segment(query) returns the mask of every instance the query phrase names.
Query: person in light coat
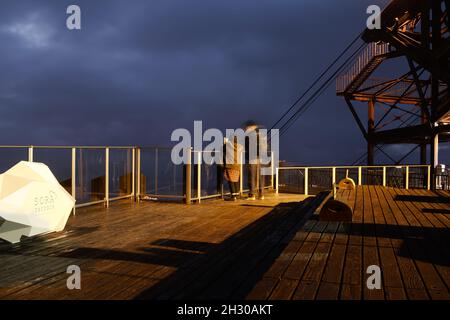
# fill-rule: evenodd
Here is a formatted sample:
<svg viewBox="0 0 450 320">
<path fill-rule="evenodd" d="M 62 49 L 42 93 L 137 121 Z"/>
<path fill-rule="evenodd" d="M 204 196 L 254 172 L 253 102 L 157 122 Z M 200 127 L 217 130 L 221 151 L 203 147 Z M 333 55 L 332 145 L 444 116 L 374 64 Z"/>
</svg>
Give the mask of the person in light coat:
<svg viewBox="0 0 450 320">
<path fill-rule="evenodd" d="M 240 181 L 241 161 L 241 157 L 243 150 L 243 145 L 239 144 L 236 137 L 234 137 L 231 142 L 228 138 L 224 138 L 224 178 L 228 181 L 230 189 L 231 200 L 235 201 L 240 195 L 240 187 L 239 183 Z"/>
</svg>

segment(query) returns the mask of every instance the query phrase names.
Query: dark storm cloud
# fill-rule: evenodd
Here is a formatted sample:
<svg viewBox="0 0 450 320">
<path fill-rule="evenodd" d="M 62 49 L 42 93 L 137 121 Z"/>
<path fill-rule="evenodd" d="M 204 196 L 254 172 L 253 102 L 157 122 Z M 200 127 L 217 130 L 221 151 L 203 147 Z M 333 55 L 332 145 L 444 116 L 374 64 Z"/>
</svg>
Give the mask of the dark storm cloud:
<svg viewBox="0 0 450 320">
<path fill-rule="evenodd" d="M 366 18 L 365 10 L 373 1 L 382 5 L 387 1 L 283 0 L 178 0 L 126 1 L 122 0 L 74 1 L 21 1 L 3 0 L 0 15 L 0 129 L 2 133 L 2 144 L 52 144 L 169 145 L 171 131 L 180 127 L 191 128 L 194 120 L 203 120 L 206 127 L 230 128 L 238 126 L 248 118 L 254 118 L 270 126 L 309 83 L 362 29 Z M 363 140 L 342 100 L 336 97 L 332 86 L 308 113 L 296 123 L 282 141 L 282 157 L 317 164 L 350 162 L 364 150 Z M 66 7 L 74 3 L 80 5 L 82 12 L 82 31 L 68 31 L 65 27 Z"/>
</svg>

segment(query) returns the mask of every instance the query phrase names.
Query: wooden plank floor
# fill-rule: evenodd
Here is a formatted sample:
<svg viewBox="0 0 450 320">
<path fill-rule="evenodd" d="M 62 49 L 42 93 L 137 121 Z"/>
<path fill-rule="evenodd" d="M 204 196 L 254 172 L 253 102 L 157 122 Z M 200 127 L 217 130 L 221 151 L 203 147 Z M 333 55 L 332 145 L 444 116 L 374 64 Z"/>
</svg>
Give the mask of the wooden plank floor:
<svg viewBox="0 0 450 320">
<path fill-rule="evenodd" d="M 268 195 L 264 201 L 246 202 L 206 201 L 199 205 L 188 206 L 175 203 L 142 202 L 138 204 L 127 201 L 112 204 L 108 210 L 100 206 L 78 209 L 76 217 L 71 217 L 64 232 L 50 234 L 43 237 L 28 239 L 17 245 L 0 243 L 0 299 L 96 299 L 133 298 L 147 289 L 169 282 L 185 269 L 201 265 L 205 267 L 214 263 L 234 263 L 229 252 L 243 244 L 238 239 L 250 238 L 253 233 L 268 232 L 282 228 L 283 220 L 305 197 L 296 195 Z M 66 268 L 73 264 L 80 265 L 82 273 L 82 289 L 78 291 L 69 291 L 66 286 L 67 275 Z M 295 223 L 300 217 L 291 213 L 290 223 Z M 194 280 L 199 273 L 189 276 Z M 154 296 L 168 293 L 161 291 Z"/>
<path fill-rule="evenodd" d="M 288 262 L 283 252 L 275 261 L 273 266 L 283 264 L 284 268 L 274 273 L 269 270 L 249 294 L 249 298 L 260 299 L 325 299 L 329 300 L 342 299 L 385 299 L 389 300 L 408 299 L 450 299 L 450 232 L 450 198 L 448 193 L 417 190 L 405 190 L 372 186 L 358 187 L 355 193 L 348 192 L 339 194 L 338 199 L 346 202 L 354 209 L 353 223 L 319 222 L 315 215 L 298 231 L 290 245 L 297 248 L 296 253 L 289 252 Z M 376 265 L 380 267 L 382 275 L 382 285 L 380 290 L 369 290 L 366 284 L 369 275 L 366 271 L 369 265 Z"/>
<path fill-rule="evenodd" d="M 450 197 L 449 193 L 364 186 L 352 193 L 340 194 L 341 199 L 354 208 L 353 223 L 320 222 L 313 214 L 326 195 L 311 197 L 301 203 L 302 197 L 291 195 L 270 195 L 264 201 L 248 202 L 244 201 L 226 202 L 215 200 L 189 206 L 171 203 L 142 202 L 137 204 L 126 201 L 114 204 L 108 209 L 94 207 L 78 210 L 76 217 L 71 217 L 65 231 L 27 240 L 18 245 L 0 244 L 0 299 L 235 299 L 450 299 Z M 382 271 L 382 290 L 368 290 L 366 284 L 366 267 L 378 264 Z M 67 290 L 67 266 L 73 264 L 80 266 L 82 274 L 82 290 Z"/>
</svg>

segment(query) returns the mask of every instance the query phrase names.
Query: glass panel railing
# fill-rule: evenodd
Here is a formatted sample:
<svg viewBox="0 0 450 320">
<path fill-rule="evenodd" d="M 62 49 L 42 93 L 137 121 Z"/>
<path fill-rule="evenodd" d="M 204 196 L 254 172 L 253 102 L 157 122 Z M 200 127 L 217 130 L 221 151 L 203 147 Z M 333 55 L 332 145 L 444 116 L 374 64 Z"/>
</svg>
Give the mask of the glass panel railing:
<svg viewBox="0 0 450 320">
<path fill-rule="evenodd" d="M 77 204 L 81 204 L 90 202 L 101 201 L 105 199 L 105 174 L 106 170 L 105 157 L 105 149 L 92 149 L 78 148 L 76 151 L 76 194 Z"/>
<path fill-rule="evenodd" d="M 409 170 L 409 188 L 414 189 L 427 189 L 428 179 L 428 167 L 410 167 Z"/>
<path fill-rule="evenodd" d="M 198 159 L 200 153 L 196 151 L 192 151 L 191 154 L 191 190 L 192 198 L 198 200 L 198 193 L 199 187 L 198 189 L 199 182 L 199 178 L 198 180 L 199 174 L 199 167 L 196 163 L 196 159 Z M 201 191 L 201 187 L 200 185 L 200 189 Z"/>
<path fill-rule="evenodd" d="M 141 148 L 141 155 L 140 163 L 141 169 L 141 196 L 156 197 L 179 198 L 184 196 L 184 184 L 185 180 L 184 175 L 184 165 L 175 165 L 171 159 L 171 148 Z"/>
<path fill-rule="evenodd" d="M 111 200 L 134 196 L 135 187 L 140 186 L 140 196 L 160 199 L 169 198 L 182 199 L 186 196 L 186 165 L 174 165 L 171 159 L 171 149 L 159 147 L 136 149 L 132 147 L 54 147 L 0 146 L 0 170 L 5 171 L 20 161 L 30 159 L 47 164 L 58 180 L 68 192 L 72 194 L 72 173 L 75 178 L 75 194 L 78 205 L 86 205 Z M 369 185 L 376 185 L 399 188 L 430 188 L 429 184 L 436 183 L 438 188 L 449 189 L 448 171 L 436 177 L 436 181 L 431 181 L 430 166 L 410 165 L 412 166 L 380 166 L 368 167 L 364 166 L 314 167 L 299 167 L 285 166 L 278 169 L 278 192 L 303 194 L 307 193 L 313 195 L 325 190 L 332 190 L 333 182 L 337 183 L 347 176 L 353 179 L 356 184 Z M 196 200 L 216 197 L 229 193 L 229 185 L 223 177 L 223 167 L 214 163 L 205 163 L 204 152 L 191 151 L 190 200 Z M 248 165 L 243 164 L 240 185 L 243 192 L 249 191 Z M 270 188 L 276 180 L 270 174 L 261 177 L 266 188 Z M 201 166 L 194 162 L 202 154 Z M 265 165 L 271 170 L 271 165 Z"/>
<path fill-rule="evenodd" d="M 358 182 L 359 171 L 358 167 L 352 167 L 344 168 L 340 167 L 335 169 L 336 174 L 335 183 L 339 183 L 342 180 L 348 176 L 348 178 L 350 178 L 356 183 L 354 184 L 358 184 Z"/>
<path fill-rule="evenodd" d="M 386 186 L 398 188 L 405 188 L 406 182 L 406 167 L 402 167 L 400 166 L 398 167 L 387 167 L 386 170 Z"/>
<path fill-rule="evenodd" d="M 111 198 L 127 196 L 132 194 L 133 172 L 133 149 L 109 149 L 109 197 Z"/>
<path fill-rule="evenodd" d="M 204 155 L 205 152 L 192 151 L 192 161 L 191 182 L 192 200 L 211 198 L 229 194 L 230 188 L 228 181 L 224 177 L 224 165 L 218 165 L 213 161 L 207 164 L 205 157 L 202 157 L 201 165 L 196 164 L 194 160 L 198 159 L 199 155 Z M 243 163 L 240 167 L 240 176 L 239 187 L 242 193 L 246 193 L 250 190 L 249 181 L 249 166 Z M 274 181 L 273 175 L 261 175 L 258 183 L 263 184 L 266 189 L 272 188 Z M 271 173 L 271 164 L 264 166 L 268 167 Z M 244 159 L 242 155 L 241 159 Z M 199 177 L 200 179 L 200 185 L 199 182 Z"/>
<path fill-rule="evenodd" d="M 333 188 L 332 173 L 332 168 L 310 168 L 308 171 L 308 194 L 315 195 L 323 191 L 330 190 Z"/>
<path fill-rule="evenodd" d="M 323 190 L 332 190 L 333 170 L 335 174 L 334 181 L 337 183 L 347 176 L 353 179 L 355 184 L 368 185 L 375 185 L 398 188 L 417 188 L 424 189 L 429 188 L 430 176 L 429 172 L 430 168 L 426 165 L 400 165 L 396 166 L 390 165 L 385 166 L 353 166 L 347 167 L 343 166 L 335 167 L 302 167 L 288 166 L 279 168 L 278 192 L 287 192 L 297 189 L 297 193 L 302 193 L 315 194 Z M 443 181 L 441 188 L 448 188 L 448 173 L 439 181 Z M 302 187 L 304 180 L 305 170 L 307 170 L 308 188 L 306 191 Z"/>
<path fill-rule="evenodd" d="M 219 165 L 212 161 L 208 163 L 203 159 L 204 152 L 192 151 L 192 176 L 191 180 L 192 184 L 192 197 L 197 200 L 200 195 L 200 199 L 205 198 L 219 196 L 222 194 L 222 182 L 225 188 L 229 186 L 223 178 L 223 166 Z M 199 157 L 201 157 L 201 162 L 199 166 L 198 162 Z"/>
<path fill-rule="evenodd" d="M 264 184 L 264 188 L 267 189 L 271 188 L 273 185 L 273 181 L 271 173 L 272 173 L 271 163 L 264 165 L 265 170 L 266 168 L 269 174 L 262 175 L 261 179 L 263 180 Z"/>
<path fill-rule="evenodd" d="M 362 170 L 362 184 L 365 185 L 383 185 L 383 168 L 381 167 L 363 167 Z"/>
<path fill-rule="evenodd" d="M 204 197 L 216 196 L 221 194 L 221 185 L 223 177 L 222 167 L 214 163 L 207 163 L 203 162 L 201 166 L 201 196 Z"/>
<path fill-rule="evenodd" d="M 305 168 L 294 169 L 290 169 L 286 170 L 281 168 L 279 169 L 278 188 L 279 193 L 294 193 L 305 194 Z"/>
<path fill-rule="evenodd" d="M 436 175 L 436 189 L 441 190 L 450 190 L 450 171 L 447 170 L 443 172 L 438 172 Z"/>
<path fill-rule="evenodd" d="M 43 163 L 47 165 L 62 186 L 70 193 L 72 192 L 72 148 L 33 148 L 33 161 Z"/>
</svg>

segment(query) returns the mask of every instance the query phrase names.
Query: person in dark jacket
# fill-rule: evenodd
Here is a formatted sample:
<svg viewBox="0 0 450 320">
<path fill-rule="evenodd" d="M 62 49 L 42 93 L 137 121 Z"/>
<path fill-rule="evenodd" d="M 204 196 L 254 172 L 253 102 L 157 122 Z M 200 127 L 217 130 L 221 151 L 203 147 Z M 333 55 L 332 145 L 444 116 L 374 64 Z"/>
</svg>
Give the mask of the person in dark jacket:
<svg viewBox="0 0 450 320">
<path fill-rule="evenodd" d="M 244 124 L 244 129 L 246 133 L 245 150 L 245 162 L 247 167 L 248 173 L 249 195 L 247 199 L 250 200 L 256 200 L 257 196 L 260 200 L 264 199 L 264 192 L 265 180 L 261 173 L 260 153 L 264 151 L 267 144 L 263 139 L 259 132 L 260 127 L 256 122 L 249 120 Z M 257 144 L 251 148 L 250 144 Z"/>
</svg>

